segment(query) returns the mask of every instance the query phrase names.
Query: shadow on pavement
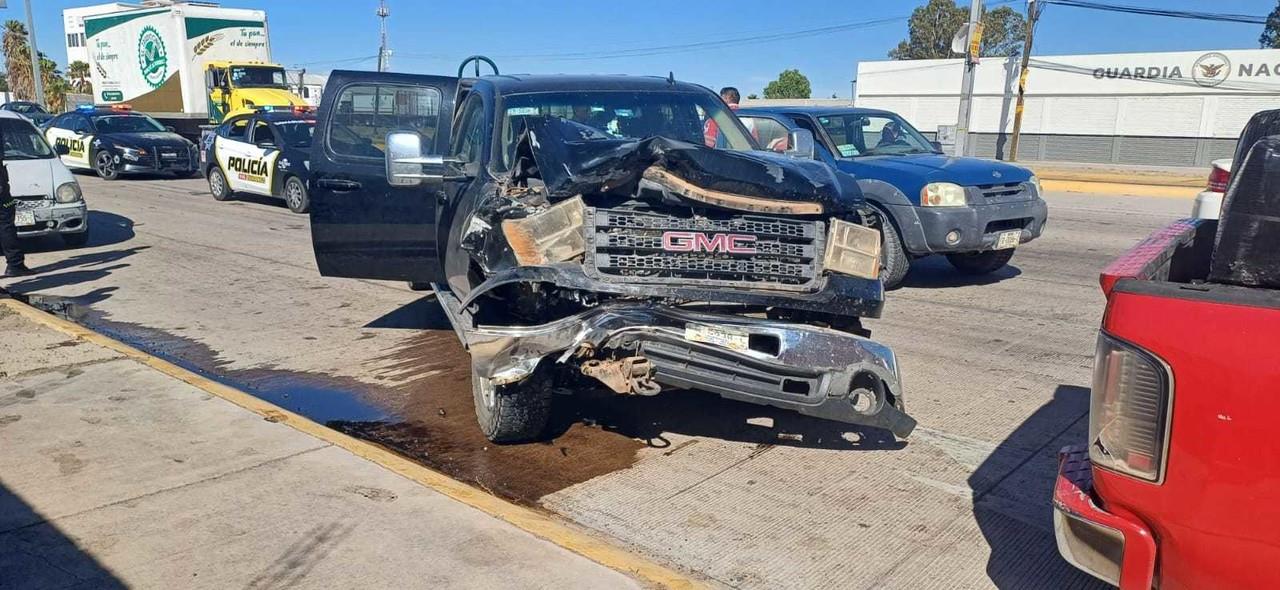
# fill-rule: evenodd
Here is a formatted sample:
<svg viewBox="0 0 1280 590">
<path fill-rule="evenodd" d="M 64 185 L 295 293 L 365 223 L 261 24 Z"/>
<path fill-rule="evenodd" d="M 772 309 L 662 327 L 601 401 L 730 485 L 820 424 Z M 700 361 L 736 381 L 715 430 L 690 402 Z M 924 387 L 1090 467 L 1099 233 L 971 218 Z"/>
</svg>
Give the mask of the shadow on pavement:
<svg viewBox="0 0 1280 590">
<path fill-rule="evenodd" d="M 978 467 L 969 478 L 969 486 L 974 492 L 974 518 L 991 551 L 985 572 L 996 586 L 1003 589 L 1025 589 L 1106 588 L 1110 587 L 1074 568 L 1058 555 L 1052 525 L 1052 492 L 1057 472 L 1057 452 L 1065 439 L 1080 439 L 1067 442 L 1083 442 L 1086 425 L 1090 390 L 1082 387 L 1058 385 L 1052 399 L 1029 416 Z"/>
<path fill-rule="evenodd" d="M 36 588 L 59 589 L 85 588 L 106 589 L 127 588 L 124 584 L 93 557 L 82 550 L 75 541 L 64 534 L 16 494 L 0 483 L 0 590 Z"/>
<path fill-rule="evenodd" d="M 88 214 L 88 224 L 90 235 L 88 243 L 84 246 L 77 248 L 67 246 L 59 236 L 46 236 L 22 239 L 21 246 L 27 254 L 34 253 L 64 251 L 86 248 L 93 248 L 113 245 L 131 240 L 135 235 L 133 228 L 133 221 L 126 217 L 113 213 L 91 209 Z"/>
<path fill-rule="evenodd" d="M 553 439 L 577 423 L 601 427 L 605 431 L 644 441 L 649 447 L 662 448 L 672 446 L 665 433 L 768 445 L 843 450 L 894 450 L 904 448 L 906 443 L 898 440 L 888 431 L 805 416 L 791 411 L 725 399 L 713 394 L 697 391 L 668 391 L 656 396 L 627 396 L 613 395 L 597 389 L 589 393 L 579 390 L 575 396 L 556 399 L 549 434 Z"/>
<path fill-rule="evenodd" d="M 363 327 L 370 328 L 424 330 L 452 330 L 451 324 L 440 305 L 433 294 L 429 294 L 406 305 L 400 307 L 368 323 Z"/>
<path fill-rule="evenodd" d="M 1010 264 L 992 273 L 984 275 L 970 275 L 957 270 L 942 256 L 935 255 L 915 260 L 902 284 L 903 287 L 924 288 L 949 288 L 987 285 L 996 283 L 1019 276 L 1022 272 L 1017 266 Z"/>
</svg>

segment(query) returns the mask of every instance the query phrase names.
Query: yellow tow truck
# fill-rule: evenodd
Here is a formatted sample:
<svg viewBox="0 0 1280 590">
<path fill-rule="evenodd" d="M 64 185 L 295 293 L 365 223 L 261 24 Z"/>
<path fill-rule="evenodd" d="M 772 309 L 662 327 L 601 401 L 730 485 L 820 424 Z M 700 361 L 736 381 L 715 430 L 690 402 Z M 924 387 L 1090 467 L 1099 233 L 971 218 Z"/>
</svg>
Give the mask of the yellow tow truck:
<svg viewBox="0 0 1280 590">
<path fill-rule="evenodd" d="M 228 117 L 254 112 L 257 108 L 265 106 L 281 107 L 306 106 L 306 101 L 292 92 L 287 85 L 284 68 L 280 65 L 254 61 L 208 61 L 204 70 L 208 100 L 209 124 L 219 124 Z"/>
</svg>

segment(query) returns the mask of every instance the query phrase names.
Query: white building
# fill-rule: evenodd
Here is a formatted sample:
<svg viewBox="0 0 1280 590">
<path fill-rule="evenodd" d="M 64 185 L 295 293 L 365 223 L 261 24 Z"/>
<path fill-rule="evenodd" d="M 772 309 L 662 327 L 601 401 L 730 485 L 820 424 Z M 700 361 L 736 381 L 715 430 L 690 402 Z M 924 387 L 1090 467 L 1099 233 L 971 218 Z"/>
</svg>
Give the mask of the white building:
<svg viewBox="0 0 1280 590">
<path fill-rule="evenodd" d="M 1230 157 L 1242 127 L 1255 112 L 1280 107 L 1280 50 L 1227 50 L 1211 51 L 1033 57 L 1029 76 L 1018 159 L 1184 166 L 1207 166 L 1212 159 Z M 963 68 L 961 59 L 863 62 L 858 65 L 855 103 L 860 107 L 894 110 L 927 134 L 936 132 L 939 125 L 956 125 Z M 976 72 L 969 155 L 1004 157 L 1013 123 L 1018 73 L 1018 59 L 984 58 Z"/>
<path fill-rule="evenodd" d="M 140 3 L 115 2 L 103 4 L 66 9 L 62 11 L 63 17 L 67 60 L 67 64 L 77 61 L 88 63 L 89 59 L 89 53 L 85 43 L 85 35 L 84 18 L 92 16 L 136 8 L 144 5 Z"/>
</svg>

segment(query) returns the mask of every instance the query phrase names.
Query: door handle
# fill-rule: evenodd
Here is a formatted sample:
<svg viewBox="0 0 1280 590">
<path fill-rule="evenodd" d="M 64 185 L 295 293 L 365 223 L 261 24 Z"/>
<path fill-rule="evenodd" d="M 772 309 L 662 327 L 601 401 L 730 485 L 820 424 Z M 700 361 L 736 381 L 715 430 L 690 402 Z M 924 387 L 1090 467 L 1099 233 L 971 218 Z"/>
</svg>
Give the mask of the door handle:
<svg viewBox="0 0 1280 590">
<path fill-rule="evenodd" d="M 331 190 L 334 192 L 348 192 L 358 190 L 362 187 L 361 183 L 355 181 L 339 179 L 320 178 L 316 180 L 317 186 Z"/>
</svg>

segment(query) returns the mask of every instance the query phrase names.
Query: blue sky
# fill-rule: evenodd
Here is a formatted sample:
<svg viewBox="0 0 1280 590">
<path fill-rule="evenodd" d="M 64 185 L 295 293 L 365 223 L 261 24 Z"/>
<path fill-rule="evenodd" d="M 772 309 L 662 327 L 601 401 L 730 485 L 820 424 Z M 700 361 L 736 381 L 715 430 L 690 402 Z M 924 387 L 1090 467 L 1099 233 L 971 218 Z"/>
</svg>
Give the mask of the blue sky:
<svg viewBox="0 0 1280 590">
<path fill-rule="evenodd" d="M 758 92 L 783 69 L 797 68 L 811 79 L 815 96 L 848 96 L 857 61 L 885 59 L 886 52 L 907 36 L 906 16 L 925 0 L 818 0 L 705 2 L 652 0 L 646 2 L 471 0 L 464 1 L 387 0 L 392 12 L 389 29 L 393 70 L 421 73 L 453 73 L 460 58 L 477 53 L 493 56 L 505 73 L 613 73 L 665 75 L 672 70 L 678 78 L 716 87 L 735 84 L 745 94 Z M 1037 33 L 1035 55 L 1058 54 L 1256 48 L 1261 26 L 1106 13 L 1048 5 Z M 378 41 L 377 0 L 223 0 L 223 6 L 267 9 L 274 59 L 292 68 L 303 64 L 313 72 L 338 68 L 373 69 Z M 605 59 L 564 54 L 624 50 L 773 34 L 885 19 L 895 20 L 858 29 L 737 46 Z M 33 0 L 40 49 L 65 65 L 61 9 L 97 3 L 84 0 Z M 1114 0 L 1121 4 L 1265 15 L 1277 6 L 1274 0 Z M 25 19 L 21 0 L 10 0 L 0 19 Z M 1024 0 L 1015 0 L 1008 5 L 1022 11 Z"/>
</svg>

